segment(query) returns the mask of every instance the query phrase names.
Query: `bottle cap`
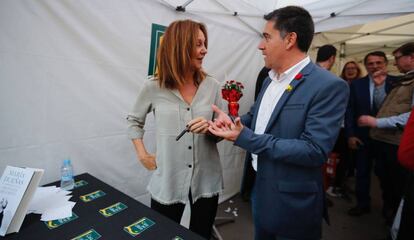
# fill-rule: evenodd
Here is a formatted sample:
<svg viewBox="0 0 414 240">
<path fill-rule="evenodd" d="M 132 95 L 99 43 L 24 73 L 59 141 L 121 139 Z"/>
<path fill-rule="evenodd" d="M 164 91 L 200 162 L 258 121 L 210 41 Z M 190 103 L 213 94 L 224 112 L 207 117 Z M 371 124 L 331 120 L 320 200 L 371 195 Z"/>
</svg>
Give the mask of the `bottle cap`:
<svg viewBox="0 0 414 240">
<path fill-rule="evenodd" d="M 66 165 L 71 163 L 70 159 L 65 159 L 63 163 L 64 164 Z"/>
</svg>

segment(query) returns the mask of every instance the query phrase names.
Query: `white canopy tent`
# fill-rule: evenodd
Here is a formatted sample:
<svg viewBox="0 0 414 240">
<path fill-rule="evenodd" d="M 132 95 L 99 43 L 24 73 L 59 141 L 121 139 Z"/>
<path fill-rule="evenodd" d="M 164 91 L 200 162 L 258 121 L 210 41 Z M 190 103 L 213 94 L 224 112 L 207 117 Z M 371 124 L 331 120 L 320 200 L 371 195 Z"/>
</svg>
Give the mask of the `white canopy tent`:
<svg viewBox="0 0 414 240">
<path fill-rule="evenodd" d="M 217 0 L 174 1 L 170 0 L 126 0 L 122 1 L 104 0 L 73 1 L 69 0 L 2 0 L 0 4 L 0 159 L 0 171 L 7 165 L 26 166 L 47 169 L 41 183 L 57 180 L 60 174 L 59 168 L 64 158 L 71 157 L 77 173 L 89 172 L 138 200 L 148 204 L 148 195 L 145 189 L 151 174 L 138 163 L 133 147 L 126 135 L 126 117 L 142 84 L 147 78 L 151 38 L 151 25 L 155 23 L 166 26 L 176 19 L 190 18 L 207 24 L 209 35 L 209 51 L 205 63 L 206 71 L 219 80 L 236 79 L 244 83 L 246 90 L 241 102 L 241 113 L 246 112 L 252 102 L 256 76 L 263 64 L 261 53 L 256 49 L 264 23 L 263 15 L 277 7 L 292 4 L 302 5 L 310 11 L 316 22 L 317 35 L 315 40 L 316 46 L 330 42 L 341 43 L 340 37 L 346 35 L 334 29 L 400 16 L 412 19 L 413 15 L 402 16 L 414 12 L 414 1 L 410 0 L 358 0 L 293 1 Z M 226 142 L 221 142 L 220 149 L 225 178 L 224 198 L 238 193 L 244 155 L 243 151 Z M 145 141 L 151 151 L 155 151 L 152 119 L 149 115 Z M 346 50 L 352 52 L 351 46 L 360 44 L 356 38 L 346 42 Z M 341 31 L 377 31 L 360 26 Z M 382 38 L 392 29 L 375 33 Z M 401 36 L 401 40 L 392 43 L 397 45 L 411 37 Z"/>
<path fill-rule="evenodd" d="M 414 40 L 414 33 L 411 32 L 414 27 L 414 1 L 408 0 L 399 0 L 395 1 L 381 0 L 338 0 L 334 1 L 330 0 L 278 0 L 258 1 L 254 0 L 236 1 L 216 0 L 208 1 L 186 0 L 188 1 L 170 0 L 161 0 L 161 2 L 167 3 L 171 8 L 184 7 L 187 12 L 190 12 L 212 16 L 224 15 L 233 16 L 241 23 L 254 32 L 261 34 L 263 23 L 263 15 L 277 8 L 289 5 L 297 5 L 305 7 L 311 14 L 315 23 L 315 30 L 316 34 L 312 46 L 310 54 L 314 56 L 318 47 L 325 44 L 334 44 L 340 52 L 340 59 L 337 63 L 334 71 L 339 72 L 345 62 L 346 59 L 356 60 L 360 62 L 367 53 L 371 51 L 380 50 L 384 51 L 388 54 L 397 47 L 406 42 Z M 209 2 L 213 7 L 205 4 Z"/>
</svg>

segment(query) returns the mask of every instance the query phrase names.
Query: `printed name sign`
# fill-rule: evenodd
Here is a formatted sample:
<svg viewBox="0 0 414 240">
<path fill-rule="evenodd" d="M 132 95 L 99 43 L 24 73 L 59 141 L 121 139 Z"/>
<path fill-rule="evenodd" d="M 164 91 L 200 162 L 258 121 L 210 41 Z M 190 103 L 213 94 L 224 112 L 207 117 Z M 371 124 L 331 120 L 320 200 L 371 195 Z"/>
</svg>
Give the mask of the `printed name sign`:
<svg viewBox="0 0 414 240">
<path fill-rule="evenodd" d="M 80 199 L 85 202 L 89 202 L 106 195 L 106 193 L 101 190 L 97 190 L 97 191 L 84 195 L 80 196 Z"/>
<path fill-rule="evenodd" d="M 100 238 L 101 236 L 100 234 L 93 229 L 91 229 L 86 232 L 79 235 L 74 238 L 70 239 L 73 240 L 95 240 Z"/>
<path fill-rule="evenodd" d="M 128 208 L 127 207 L 124 203 L 119 202 L 103 209 L 100 209 L 99 211 L 103 216 L 108 217 L 112 216 Z"/>
<path fill-rule="evenodd" d="M 78 188 L 84 186 L 88 184 L 88 182 L 84 180 L 80 180 L 75 182 L 75 186 L 73 187 Z"/>
<path fill-rule="evenodd" d="M 67 218 L 59 219 L 51 221 L 46 221 L 44 222 L 49 229 L 54 229 L 62 225 L 72 221 L 78 218 L 78 216 L 74 213 L 72 211 L 72 216 Z"/>
<path fill-rule="evenodd" d="M 128 226 L 124 227 L 124 230 L 134 237 L 140 234 L 144 231 L 151 227 L 151 226 L 155 225 L 155 222 L 145 217 L 143 218 L 142 218 L 136 222 Z"/>
</svg>

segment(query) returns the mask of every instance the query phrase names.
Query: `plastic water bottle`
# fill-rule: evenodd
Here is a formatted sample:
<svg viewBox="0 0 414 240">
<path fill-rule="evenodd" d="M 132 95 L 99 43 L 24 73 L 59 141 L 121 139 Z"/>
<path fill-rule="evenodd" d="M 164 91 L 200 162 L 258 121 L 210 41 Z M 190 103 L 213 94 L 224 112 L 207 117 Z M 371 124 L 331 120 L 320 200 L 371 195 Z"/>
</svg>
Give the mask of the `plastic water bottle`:
<svg viewBox="0 0 414 240">
<path fill-rule="evenodd" d="M 74 179 L 73 168 L 70 160 L 69 159 L 65 159 L 61 168 L 61 183 L 60 187 L 65 190 L 72 190 L 74 187 Z"/>
</svg>

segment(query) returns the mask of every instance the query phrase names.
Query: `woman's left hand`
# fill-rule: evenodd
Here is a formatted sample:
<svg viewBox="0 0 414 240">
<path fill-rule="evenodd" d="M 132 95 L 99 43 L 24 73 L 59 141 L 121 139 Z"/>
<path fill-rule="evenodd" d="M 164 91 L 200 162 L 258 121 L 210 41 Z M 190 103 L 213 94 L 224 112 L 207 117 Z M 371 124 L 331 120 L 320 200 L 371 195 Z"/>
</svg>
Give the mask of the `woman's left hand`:
<svg viewBox="0 0 414 240">
<path fill-rule="evenodd" d="M 205 134 L 208 130 L 209 125 L 207 120 L 203 117 L 199 117 L 192 119 L 187 125 L 189 128 L 190 132 L 200 134 Z"/>
</svg>

